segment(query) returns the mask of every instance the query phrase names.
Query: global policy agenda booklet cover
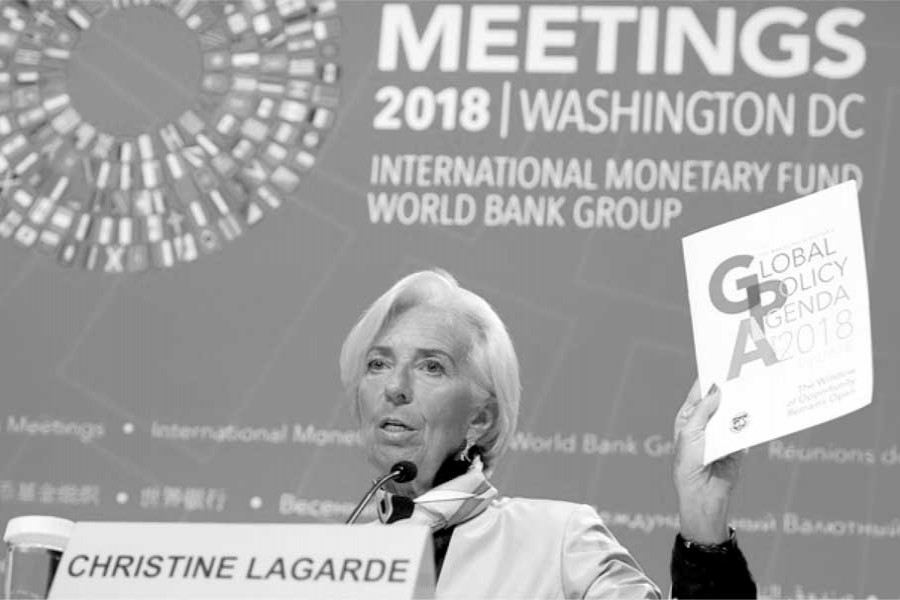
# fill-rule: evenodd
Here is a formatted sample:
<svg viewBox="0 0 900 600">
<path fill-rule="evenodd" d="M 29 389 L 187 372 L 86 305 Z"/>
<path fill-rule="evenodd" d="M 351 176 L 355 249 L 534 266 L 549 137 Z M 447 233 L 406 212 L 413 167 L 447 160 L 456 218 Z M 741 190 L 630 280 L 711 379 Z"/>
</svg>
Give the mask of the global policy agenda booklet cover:
<svg viewBox="0 0 900 600">
<path fill-rule="evenodd" d="M 687 236 L 682 239 L 699 382 L 704 393 L 715 383 L 721 391 L 721 404 L 707 425 L 704 462 L 843 416 L 871 403 L 873 388 L 873 363 L 867 276 L 856 184 L 849 181 L 792 201 Z"/>
</svg>

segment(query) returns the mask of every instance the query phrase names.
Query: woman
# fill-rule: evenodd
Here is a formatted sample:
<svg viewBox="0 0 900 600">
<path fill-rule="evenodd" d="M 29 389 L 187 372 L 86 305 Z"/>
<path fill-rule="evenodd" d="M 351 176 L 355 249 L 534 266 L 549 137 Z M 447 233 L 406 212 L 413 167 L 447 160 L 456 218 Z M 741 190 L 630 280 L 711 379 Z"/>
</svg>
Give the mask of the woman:
<svg viewBox="0 0 900 600">
<path fill-rule="evenodd" d="M 340 356 L 341 379 L 353 403 L 368 461 L 380 475 L 403 459 L 418 466 L 417 477 L 407 483 L 393 484 L 379 502 L 379 518 L 387 524 L 403 519 L 428 524 L 434 532 L 438 598 L 659 598 L 661 592 L 611 534 L 591 507 L 567 502 L 501 497 L 488 478 L 514 435 L 520 399 L 518 363 L 512 343 L 503 322 L 485 300 L 461 286 L 445 271 L 422 271 L 403 278 L 373 303 L 346 338 Z M 678 597 L 755 597 L 755 588 L 727 524 L 727 503 L 738 476 L 739 456 L 728 457 L 706 468 L 702 466 L 703 428 L 719 402 L 716 392 L 702 398 L 696 385 L 675 420 L 676 452 L 675 480 L 680 504 L 681 530 L 672 555 L 673 594 Z"/>
</svg>

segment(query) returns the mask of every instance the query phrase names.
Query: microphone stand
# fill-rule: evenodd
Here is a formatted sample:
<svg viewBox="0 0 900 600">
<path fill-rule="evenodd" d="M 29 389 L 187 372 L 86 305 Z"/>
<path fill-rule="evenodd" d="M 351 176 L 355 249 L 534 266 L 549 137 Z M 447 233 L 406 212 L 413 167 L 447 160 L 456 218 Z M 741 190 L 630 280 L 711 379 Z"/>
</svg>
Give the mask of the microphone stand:
<svg viewBox="0 0 900 600">
<path fill-rule="evenodd" d="M 391 472 L 376 481 L 345 522 L 345 524 L 354 524 L 359 517 L 366 506 L 377 491 L 390 480 L 397 479 L 402 482 L 407 481 L 415 478 L 416 470 L 414 464 L 403 461 L 393 466 Z"/>
</svg>

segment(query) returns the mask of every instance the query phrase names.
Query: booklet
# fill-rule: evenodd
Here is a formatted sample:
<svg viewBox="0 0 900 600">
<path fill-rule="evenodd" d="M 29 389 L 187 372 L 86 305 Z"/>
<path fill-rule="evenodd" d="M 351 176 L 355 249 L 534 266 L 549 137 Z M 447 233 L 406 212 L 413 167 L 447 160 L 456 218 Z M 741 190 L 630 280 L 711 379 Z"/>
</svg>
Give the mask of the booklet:
<svg viewBox="0 0 900 600">
<path fill-rule="evenodd" d="M 873 387 L 873 364 L 867 279 L 856 184 L 849 181 L 817 193 L 689 235 L 682 240 L 699 381 L 704 394 L 715 382 L 721 390 L 721 404 L 706 428 L 704 464 L 730 453 L 835 419 L 871 403 Z"/>
</svg>

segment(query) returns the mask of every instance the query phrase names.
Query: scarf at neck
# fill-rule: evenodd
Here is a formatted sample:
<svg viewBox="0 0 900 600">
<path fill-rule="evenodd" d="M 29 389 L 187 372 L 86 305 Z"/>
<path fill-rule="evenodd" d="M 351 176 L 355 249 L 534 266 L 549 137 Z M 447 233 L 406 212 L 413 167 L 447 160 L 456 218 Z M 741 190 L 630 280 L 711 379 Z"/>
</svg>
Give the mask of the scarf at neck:
<svg viewBox="0 0 900 600">
<path fill-rule="evenodd" d="M 388 524 L 404 519 L 409 519 L 409 523 L 428 525 L 434 531 L 456 526 L 476 516 L 485 510 L 498 492 L 487 479 L 483 472 L 483 463 L 477 455 L 466 472 L 436 487 L 413 499 L 383 491 L 379 492 L 377 506 L 379 519 L 383 523 Z"/>
</svg>

